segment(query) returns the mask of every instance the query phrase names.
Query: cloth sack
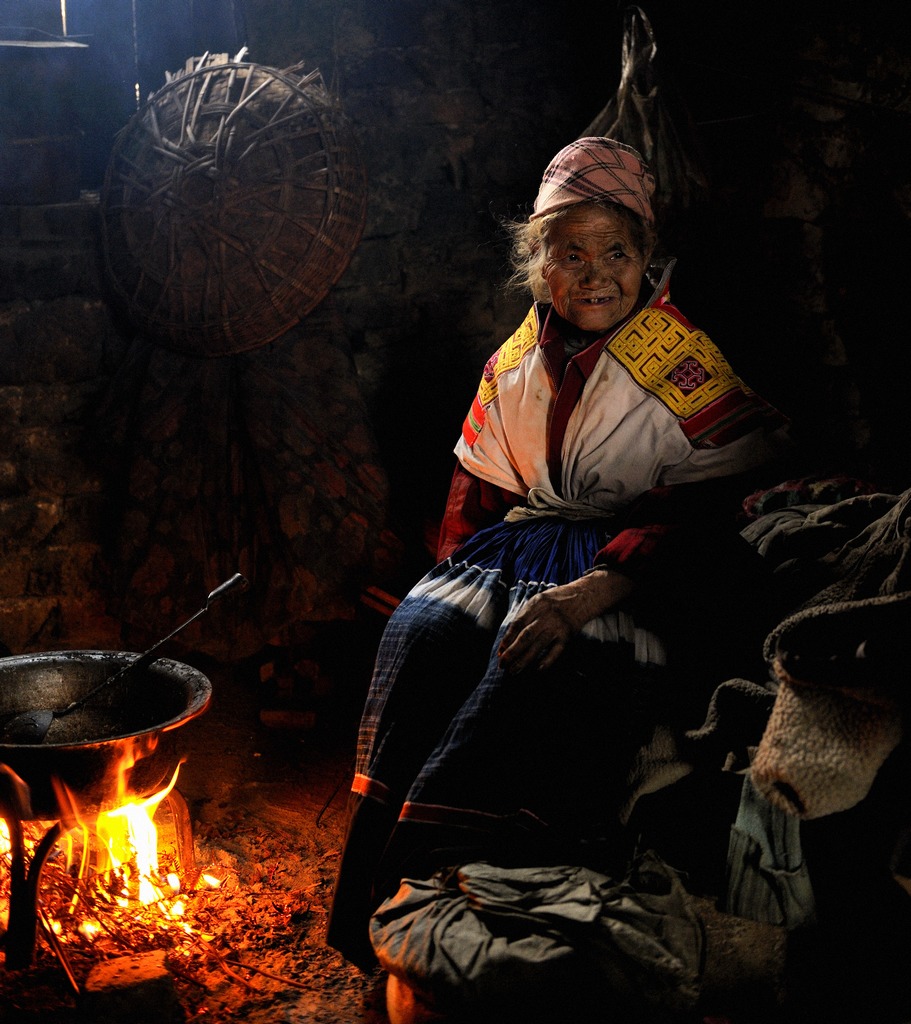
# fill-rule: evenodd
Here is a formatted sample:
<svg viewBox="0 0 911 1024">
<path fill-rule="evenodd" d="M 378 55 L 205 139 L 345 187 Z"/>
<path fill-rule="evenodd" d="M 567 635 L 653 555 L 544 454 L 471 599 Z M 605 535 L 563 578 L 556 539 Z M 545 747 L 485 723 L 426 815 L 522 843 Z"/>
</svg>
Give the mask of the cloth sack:
<svg viewBox="0 0 911 1024">
<path fill-rule="evenodd" d="M 581 866 L 502 868 L 482 861 L 439 872 L 427 880 L 404 879 L 398 892 L 379 907 L 370 924 L 371 941 L 381 966 L 430 1000 L 435 1009 L 456 1020 L 485 1021 L 616 1022 L 669 1022 L 693 1007 L 700 991 L 704 945 L 702 925 L 676 873 L 650 850 L 636 859 L 621 882 Z"/>
</svg>

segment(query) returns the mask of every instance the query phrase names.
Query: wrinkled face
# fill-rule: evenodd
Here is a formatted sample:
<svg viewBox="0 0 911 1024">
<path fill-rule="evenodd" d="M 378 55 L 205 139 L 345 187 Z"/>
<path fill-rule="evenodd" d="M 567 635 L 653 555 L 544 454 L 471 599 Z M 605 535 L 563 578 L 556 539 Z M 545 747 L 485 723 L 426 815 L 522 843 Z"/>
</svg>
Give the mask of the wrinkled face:
<svg viewBox="0 0 911 1024">
<path fill-rule="evenodd" d="M 548 227 L 544 242 L 545 254 L 542 275 L 549 289 L 554 308 L 563 318 L 583 330 L 604 333 L 630 313 L 635 307 L 650 254 L 640 252 L 635 244 L 628 224 L 621 214 L 599 206 L 580 204 L 570 208 Z"/>
</svg>

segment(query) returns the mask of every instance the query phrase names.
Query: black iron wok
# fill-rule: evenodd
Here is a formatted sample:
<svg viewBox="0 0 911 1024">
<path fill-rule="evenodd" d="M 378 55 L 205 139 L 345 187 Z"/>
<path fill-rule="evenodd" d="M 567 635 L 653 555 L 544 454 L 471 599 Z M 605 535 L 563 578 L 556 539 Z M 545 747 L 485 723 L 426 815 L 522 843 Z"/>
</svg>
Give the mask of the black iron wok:
<svg viewBox="0 0 911 1024">
<path fill-rule="evenodd" d="M 54 779 L 65 784 L 79 810 L 87 816 L 115 805 L 125 795 L 149 796 L 162 787 L 181 758 L 173 732 L 205 711 L 211 700 L 211 683 L 203 673 L 183 663 L 161 657 L 138 674 L 128 674 L 82 708 L 54 722 L 42 744 L 0 744 L 0 763 L 8 766 L 28 785 L 30 806 L 24 818 L 35 820 L 55 820 L 69 812 L 56 796 Z M 81 650 L 39 653 L 0 658 L 0 716 L 34 708 L 63 706 L 83 695 L 140 655 L 128 652 Z M 122 777 L 126 792 L 118 792 L 118 768 L 127 765 Z"/>
</svg>

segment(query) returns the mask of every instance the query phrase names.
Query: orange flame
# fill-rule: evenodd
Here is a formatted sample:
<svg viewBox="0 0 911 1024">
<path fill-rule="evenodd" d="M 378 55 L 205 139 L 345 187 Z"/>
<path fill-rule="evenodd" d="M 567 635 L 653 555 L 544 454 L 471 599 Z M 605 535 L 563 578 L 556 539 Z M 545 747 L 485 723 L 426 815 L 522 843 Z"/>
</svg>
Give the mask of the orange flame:
<svg viewBox="0 0 911 1024">
<path fill-rule="evenodd" d="M 159 872 L 159 833 L 154 818 L 159 805 L 170 795 L 176 784 L 181 764 L 176 766 L 170 779 L 160 790 L 145 798 L 123 796 L 128 772 L 138 758 L 135 751 L 128 752 L 118 767 L 116 791 L 120 802 L 111 810 L 101 811 L 92 819 L 83 814 L 74 793 L 58 780 L 54 780 L 60 820 L 66 830 L 57 838 L 57 847 L 65 864 L 65 872 L 83 881 L 90 873 L 109 876 L 108 881 L 94 894 L 112 907 L 128 908 L 137 901 L 146 906 L 154 904 L 164 919 L 175 922 L 184 930 L 190 929 L 185 920 L 187 905 L 183 881 L 176 871 Z M 60 935 L 62 922 L 68 918 L 80 936 L 91 943 L 105 927 L 93 916 L 77 888 L 45 924 Z M 0 819 L 0 857 L 9 860 L 11 851 L 11 836 L 5 820 Z M 208 889 L 218 889 L 223 880 L 204 872 L 198 880 Z M 34 831 L 28 828 L 23 836 L 26 854 L 33 852 L 37 844 Z M 0 925 L 5 924 L 9 901 L 3 897 L 0 901 Z M 35 827 L 50 828 L 54 822 L 34 823 Z"/>
<path fill-rule="evenodd" d="M 168 785 L 158 792 L 143 800 L 129 800 L 113 810 L 99 813 L 95 826 L 95 831 L 107 855 L 108 863 L 99 870 L 122 868 L 132 862 L 136 863 L 138 896 L 143 904 L 155 903 L 163 897 L 163 889 L 156 883 L 158 868 L 158 831 L 154 821 L 154 814 L 162 800 L 168 795 L 175 785 L 180 765 L 175 770 Z"/>
<path fill-rule="evenodd" d="M 154 821 L 154 813 L 176 784 L 180 763 L 176 766 L 170 780 L 161 790 L 146 798 L 127 796 L 127 775 L 135 763 L 149 751 L 143 745 L 126 747 L 117 766 L 115 780 L 112 786 L 114 809 L 100 811 L 94 819 L 87 822 L 74 793 L 59 779 L 53 779 L 55 795 L 62 819 L 69 828 L 65 840 L 68 868 L 74 867 L 74 833 L 81 832 L 81 861 L 75 873 L 81 879 L 87 876 L 92 852 L 94 852 L 94 870 L 100 874 L 117 870 L 122 873 L 124 880 L 123 896 L 138 898 L 144 905 L 159 901 L 165 892 L 158 883 L 158 831 Z"/>
</svg>

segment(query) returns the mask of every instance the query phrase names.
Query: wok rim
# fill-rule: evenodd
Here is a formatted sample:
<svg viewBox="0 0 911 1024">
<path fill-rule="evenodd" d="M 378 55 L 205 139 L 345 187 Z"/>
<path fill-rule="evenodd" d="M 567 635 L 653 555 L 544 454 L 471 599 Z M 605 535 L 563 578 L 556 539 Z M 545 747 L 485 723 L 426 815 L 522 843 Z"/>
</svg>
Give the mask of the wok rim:
<svg viewBox="0 0 911 1024">
<path fill-rule="evenodd" d="M 212 685 L 207 675 L 199 669 L 176 659 L 163 657 L 154 659 L 148 667 L 156 666 L 160 663 L 175 670 L 175 675 L 196 679 L 200 683 L 194 700 L 188 700 L 185 711 L 165 721 L 146 728 L 76 743 L 72 742 L 61 743 L 43 742 L 35 744 L 19 743 L 0 743 L 0 752 L 7 750 L 20 751 L 34 749 L 85 751 L 85 749 L 121 745 L 124 740 L 155 735 L 171 731 L 184 725 L 203 714 L 210 706 L 212 695 Z M 0 657 L 0 672 L 6 666 L 47 662 L 108 662 L 115 670 L 141 657 L 141 653 L 121 650 L 87 649 L 74 650 L 46 651 Z M 12 711 L 5 714 L 13 715 L 21 712 Z"/>
</svg>

